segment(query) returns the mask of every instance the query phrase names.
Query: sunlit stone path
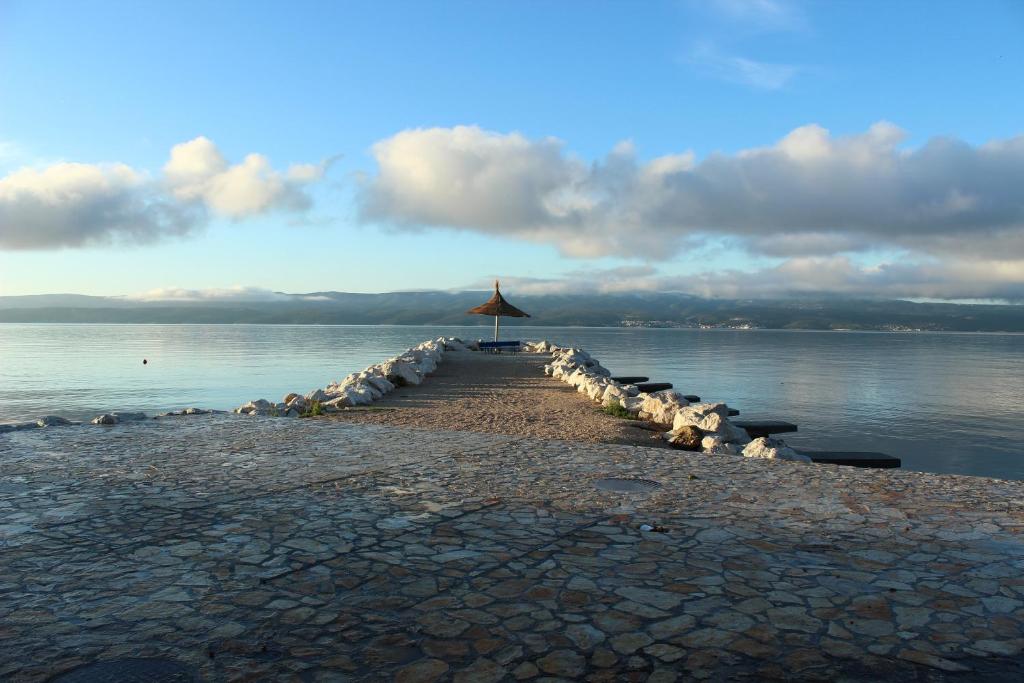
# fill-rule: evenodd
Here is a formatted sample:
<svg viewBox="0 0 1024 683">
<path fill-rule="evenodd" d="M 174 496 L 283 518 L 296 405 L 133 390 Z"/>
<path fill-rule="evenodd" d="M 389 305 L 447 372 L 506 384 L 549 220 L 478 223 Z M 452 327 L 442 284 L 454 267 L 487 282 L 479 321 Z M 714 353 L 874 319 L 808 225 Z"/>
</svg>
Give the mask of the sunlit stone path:
<svg viewBox="0 0 1024 683">
<path fill-rule="evenodd" d="M 189 667 L 203 680 L 513 680 L 517 679 L 662 680 L 684 679 L 1021 680 L 1024 622 L 1024 482 L 797 464 L 623 446 L 546 441 L 470 432 L 431 432 L 327 421 L 205 416 L 105 427 L 50 428 L 0 435 L 0 680 L 44 680 L 97 662 L 139 658 L 169 659 Z M 602 490 L 593 484 L 607 478 L 646 479 L 660 486 L 634 494 Z M 645 523 L 665 531 L 640 531 Z"/>
</svg>

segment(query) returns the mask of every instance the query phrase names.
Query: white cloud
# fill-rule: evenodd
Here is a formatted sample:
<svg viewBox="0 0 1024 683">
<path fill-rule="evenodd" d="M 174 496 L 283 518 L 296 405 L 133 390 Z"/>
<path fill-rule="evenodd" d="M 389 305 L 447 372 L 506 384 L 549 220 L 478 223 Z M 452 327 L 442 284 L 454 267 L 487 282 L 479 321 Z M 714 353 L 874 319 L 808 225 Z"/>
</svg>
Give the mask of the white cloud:
<svg viewBox="0 0 1024 683">
<path fill-rule="evenodd" d="M 251 153 L 240 163 L 231 165 L 209 138 L 201 137 L 174 147 L 160 179 L 153 179 L 146 172 L 121 164 L 56 163 L 41 168 L 23 167 L 0 178 L 0 249 L 39 249 L 80 246 L 113 241 L 149 242 L 166 236 L 183 235 L 205 224 L 210 214 L 237 220 L 273 210 L 300 212 L 308 208 L 311 202 L 303 187 L 322 178 L 327 164 L 293 166 L 285 172 L 275 171 L 265 156 Z"/>
<path fill-rule="evenodd" d="M 801 70 L 800 66 L 789 64 L 764 62 L 732 54 L 724 53 L 708 42 L 701 42 L 691 51 L 688 60 L 700 73 L 718 79 L 763 90 L 777 90 L 786 86 Z"/>
<path fill-rule="evenodd" d="M 248 154 L 241 163 L 230 165 L 211 140 L 203 136 L 187 142 L 176 145 L 171 150 L 170 159 L 164 167 L 164 175 L 171 192 L 179 199 L 187 201 L 200 200 L 219 215 L 236 219 L 258 214 L 275 207 L 303 210 L 309 207 L 309 199 L 301 190 L 302 185 L 319 180 L 325 172 L 326 164 L 308 164 L 292 165 L 285 174 L 275 171 L 266 157 L 260 154 Z"/>
<path fill-rule="evenodd" d="M 185 288 L 157 288 L 138 294 L 125 297 L 126 300 L 153 302 L 159 301 L 170 302 L 215 302 L 219 301 L 228 302 L 250 302 L 287 301 L 294 300 L 295 296 L 257 287 L 239 285 L 226 288 L 189 289 Z"/>
<path fill-rule="evenodd" d="M 16 249 L 47 248 L 58 246 L 76 246 L 102 241 L 114 235 L 139 242 L 147 242 L 164 235 L 180 235 L 188 232 L 198 223 L 198 217 L 193 207 L 179 204 L 155 192 L 145 175 L 123 164 L 101 165 L 58 163 L 42 169 L 23 168 L 0 178 L 0 248 Z"/>
<path fill-rule="evenodd" d="M 620 256 L 662 261 L 711 237 L 728 239 L 778 255 L 828 255 L 863 248 L 899 247 L 918 254 L 1024 258 L 1024 136 L 977 146 L 949 138 L 935 138 L 918 149 L 901 149 L 904 132 L 888 122 L 879 122 L 860 134 L 836 137 L 816 124 L 796 129 L 772 145 L 731 154 L 715 153 L 698 162 L 689 152 L 641 162 L 630 144 L 619 145 L 603 159 L 589 164 L 565 152 L 561 142 L 550 138 L 531 140 L 517 133 L 503 134 L 467 127 L 406 130 L 373 147 L 379 170 L 364 183 L 361 194 L 363 218 L 408 229 L 436 226 L 552 244 L 572 257 Z"/>
<path fill-rule="evenodd" d="M 806 19 L 802 11 L 793 3 L 780 0 L 711 0 L 705 5 L 724 18 L 741 24 L 745 24 L 757 29 L 766 31 L 802 29 L 806 26 Z"/>
<path fill-rule="evenodd" d="M 664 289 L 674 283 L 676 279 L 659 275 L 657 270 L 651 266 L 626 266 L 614 268 L 577 270 L 560 277 L 544 278 L 497 275 L 481 280 L 461 289 L 489 289 L 495 280 L 500 280 L 503 287 L 520 295 L 545 295 L 600 294 L 658 291 L 676 291 Z"/>
<path fill-rule="evenodd" d="M 887 262 L 869 266 L 858 266 L 845 256 L 828 257 L 801 257 L 788 260 L 775 267 L 750 272 L 730 271 L 700 275 L 688 291 L 704 296 L 731 297 L 782 297 L 795 294 L 867 296 L 889 298 L 929 298 L 939 300 L 964 299 L 998 299 L 1014 301 L 1024 300 L 1024 259 L 998 260 L 976 259 L 961 259 L 946 261 L 896 263 Z"/>
<path fill-rule="evenodd" d="M 969 299 L 1024 301 L 1024 259 L 999 260 L 977 259 L 919 262 L 883 262 L 870 265 L 858 265 L 845 256 L 792 258 L 770 267 L 751 270 L 732 270 L 666 275 L 649 266 L 576 271 L 556 278 L 521 278 L 505 275 L 500 278 L 504 286 L 520 295 L 543 294 L 597 294 L 643 292 L 677 292 L 711 298 L 783 298 L 796 295 L 934 299 L 938 300 Z M 477 286 L 487 286 L 482 280 Z"/>
</svg>

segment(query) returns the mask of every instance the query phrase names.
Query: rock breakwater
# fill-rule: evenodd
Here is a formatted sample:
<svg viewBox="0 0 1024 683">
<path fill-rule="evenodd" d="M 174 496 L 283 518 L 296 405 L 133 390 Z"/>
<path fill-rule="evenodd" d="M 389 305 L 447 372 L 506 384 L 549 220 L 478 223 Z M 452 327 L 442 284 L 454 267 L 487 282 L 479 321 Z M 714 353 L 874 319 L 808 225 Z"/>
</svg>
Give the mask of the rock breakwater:
<svg viewBox="0 0 1024 683">
<path fill-rule="evenodd" d="M 552 361 L 544 367 L 545 374 L 565 382 L 605 408 L 618 407 L 633 417 L 668 427 L 663 437 L 669 444 L 684 450 L 701 451 L 710 455 L 742 455 L 746 457 L 782 460 L 797 462 L 811 462 L 810 458 L 793 450 L 782 439 L 761 437 L 754 439 L 729 419 L 729 406 L 725 403 L 692 403 L 674 388 L 649 393 L 643 392 L 636 385 L 619 382 L 611 378 L 611 373 L 586 351 L 578 348 L 563 348 L 540 341 L 534 348 L 552 354 Z"/>
<path fill-rule="evenodd" d="M 440 337 L 435 340 L 425 341 L 386 361 L 370 366 L 359 372 L 352 373 L 341 380 L 332 382 L 325 387 L 314 389 L 305 394 L 289 393 L 279 402 L 272 402 L 263 398 L 250 401 L 235 409 L 235 413 L 254 416 L 296 417 L 335 412 L 350 408 L 368 406 L 400 386 L 421 384 L 425 377 L 434 372 L 446 352 L 463 352 L 479 350 L 479 342 L 466 342 L 454 337 Z"/>
</svg>

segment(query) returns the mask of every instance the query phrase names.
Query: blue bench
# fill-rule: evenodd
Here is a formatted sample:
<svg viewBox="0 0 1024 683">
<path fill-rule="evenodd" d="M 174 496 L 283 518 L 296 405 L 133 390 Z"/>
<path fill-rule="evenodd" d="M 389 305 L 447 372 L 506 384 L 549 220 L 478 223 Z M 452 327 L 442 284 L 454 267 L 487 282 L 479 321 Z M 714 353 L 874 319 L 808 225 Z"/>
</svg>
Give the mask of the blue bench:
<svg viewBox="0 0 1024 683">
<path fill-rule="evenodd" d="M 480 342 L 479 347 L 481 351 L 499 352 L 503 350 L 508 350 L 512 352 L 517 352 L 521 350 L 521 341 L 498 341 L 496 342 Z"/>
</svg>

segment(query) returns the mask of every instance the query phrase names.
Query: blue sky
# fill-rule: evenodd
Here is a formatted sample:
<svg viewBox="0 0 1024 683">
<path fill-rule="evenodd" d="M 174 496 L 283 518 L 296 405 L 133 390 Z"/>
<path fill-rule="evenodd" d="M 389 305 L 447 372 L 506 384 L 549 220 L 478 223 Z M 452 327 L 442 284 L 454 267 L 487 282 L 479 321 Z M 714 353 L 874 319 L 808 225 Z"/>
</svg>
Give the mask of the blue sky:
<svg viewBox="0 0 1024 683">
<path fill-rule="evenodd" d="M 1024 4 L 1012 2 L 787 2 L 783 0 L 641 3 L 614 2 L 278 3 L 0 2 L 0 294 L 59 292 L 130 294 L 187 290 L 373 291 L 465 287 L 498 275 L 530 292 L 597 284 L 612 289 L 677 289 L 712 295 L 807 292 L 948 298 L 1018 298 L 1024 291 L 1024 209 L 1012 188 L 1024 188 L 1024 88 Z M 186 183 L 166 167 L 173 146 L 201 138 L 209 142 L 181 148 L 182 168 L 219 159 Z M 218 176 L 255 152 L 254 185 L 228 185 L 242 175 Z"/>
</svg>

